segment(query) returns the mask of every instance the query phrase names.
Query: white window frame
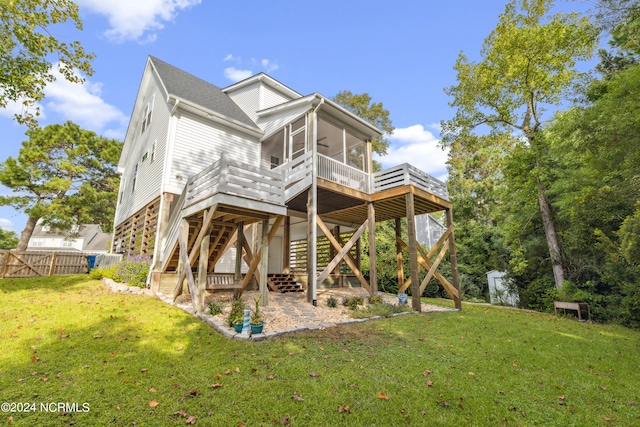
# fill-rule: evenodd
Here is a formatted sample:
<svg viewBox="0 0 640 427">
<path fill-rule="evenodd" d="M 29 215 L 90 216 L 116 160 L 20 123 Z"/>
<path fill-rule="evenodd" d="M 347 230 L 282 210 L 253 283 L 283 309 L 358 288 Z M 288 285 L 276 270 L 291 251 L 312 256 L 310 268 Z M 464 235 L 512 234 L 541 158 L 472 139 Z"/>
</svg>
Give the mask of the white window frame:
<svg viewBox="0 0 640 427">
<path fill-rule="evenodd" d="M 141 134 L 143 134 L 144 133 L 146 129 L 148 129 L 151 123 L 152 119 L 152 114 L 154 103 L 155 96 L 156 95 L 152 96 L 144 110 L 143 114 L 142 123 Z"/>
</svg>

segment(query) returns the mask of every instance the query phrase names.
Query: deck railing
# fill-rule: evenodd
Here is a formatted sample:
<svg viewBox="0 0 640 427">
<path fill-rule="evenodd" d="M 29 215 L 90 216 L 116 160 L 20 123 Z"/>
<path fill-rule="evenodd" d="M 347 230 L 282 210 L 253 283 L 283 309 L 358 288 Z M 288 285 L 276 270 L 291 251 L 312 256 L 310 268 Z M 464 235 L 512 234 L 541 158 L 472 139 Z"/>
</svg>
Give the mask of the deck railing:
<svg viewBox="0 0 640 427">
<path fill-rule="evenodd" d="M 303 155 L 289 162 L 283 164 L 271 170 L 271 172 L 283 174 L 284 182 L 284 200 L 289 201 L 307 188 L 311 184 L 312 162 L 312 152 L 308 152 Z"/>
<path fill-rule="evenodd" d="M 277 204 L 284 204 L 284 181 L 281 173 L 262 169 L 230 159 L 223 153 L 219 161 L 189 179 L 187 183 L 187 190 L 185 208 L 217 193 L 224 193 Z"/>
<path fill-rule="evenodd" d="M 401 165 L 378 172 L 373 174 L 373 193 L 405 185 L 413 185 L 439 197 L 445 200 L 449 200 L 448 190 L 445 183 L 435 178 L 411 165 L 406 163 Z"/>
<path fill-rule="evenodd" d="M 351 166 L 328 157 L 321 154 L 317 154 L 318 164 L 318 177 L 361 191 L 365 193 L 370 193 L 370 174 Z"/>
</svg>

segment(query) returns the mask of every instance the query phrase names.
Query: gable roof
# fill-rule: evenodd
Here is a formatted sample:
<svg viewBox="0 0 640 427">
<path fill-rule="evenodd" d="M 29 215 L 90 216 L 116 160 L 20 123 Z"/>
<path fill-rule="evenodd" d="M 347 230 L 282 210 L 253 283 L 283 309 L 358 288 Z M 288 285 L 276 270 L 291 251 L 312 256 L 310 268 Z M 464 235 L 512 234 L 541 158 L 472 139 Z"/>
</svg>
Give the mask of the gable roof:
<svg viewBox="0 0 640 427">
<path fill-rule="evenodd" d="M 205 108 L 255 129 L 261 130 L 242 109 L 226 94 L 218 87 L 161 60 L 149 55 L 149 59 L 157 72 L 164 86 L 168 96 L 173 96 Z"/>
<path fill-rule="evenodd" d="M 303 96 L 294 90 L 283 84 L 277 80 L 263 72 L 257 74 L 249 77 L 233 84 L 221 89 L 225 93 L 229 93 L 250 85 L 256 82 L 262 82 L 268 86 L 292 99 L 300 98 Z"/>
</svg>

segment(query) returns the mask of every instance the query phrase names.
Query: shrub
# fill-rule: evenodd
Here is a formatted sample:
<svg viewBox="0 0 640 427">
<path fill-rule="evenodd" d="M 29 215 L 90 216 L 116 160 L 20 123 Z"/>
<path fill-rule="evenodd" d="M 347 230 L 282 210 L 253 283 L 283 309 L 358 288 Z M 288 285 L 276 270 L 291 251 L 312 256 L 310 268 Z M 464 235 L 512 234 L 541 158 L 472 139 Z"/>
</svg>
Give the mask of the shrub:
<svg viewBox="0 0 640 427">
<path fill-rule="evenodd" d="M 147 278 L 149 271 L 149 258 L 146 254 L 141 256 L 137 256 L 129 257 L 125 260 L 119 263 L 116 268 L 113 279 L 118 282 L 126 283 L 130 286 L 134 286 L 145 287 Z"/>
<path fill-rule="evenodd" d="M 377 295 L 375 296 L 373 296 L 369 297 L 368 301 L 369 305 L 373 305 L 382 304 L 384 301 L 382 297 L 383 296 Z"/>
<path fill-rule="evenodd" d="M 364 305 L 364 301 L 363 297 L 359 296 L 354 296 L 352 297 L 345 297 L 343 300 L 342 304 L 352 310 L 356 310 L 359 305 Z"/>
<path fill-rule="evenodd" d="M 216 315 L 221 314 L 222 312 L 223 307 L 221 302 L 214 298 L 213 300 L 209 302 L 209 304 L 210 314 L 215 316 Z"/>
<path fill-rule="evenodd" d="M 393 314 L 410 311 L 409 307 L 397 305 L 393 305 L 388 303 L 383 302 L 378 304 L 370 305 L 365 309 L 361 310 L 355 310 L 349 315 L 353 318 L 367 318 L 376 316 L 387 317 L 391 317 Z"/>
<path fill-rule="evenodd" d="M 108 278 L 113 279 L 114 276 L 116 271 L 116 266 L 108 268 L 95 268 L 90 271 L 89 276 L 90 278 L 98 280 L 105 278 Z"/>
<path fill-rule="evenodd" d="M 245 307 L 244 302 L 241 297 L 237 299 L 233 299 L 231 306 L 231 309 L 227 317 L 226 322 L 229 327 L 233 327 L 234 324 L 242 323 L 244 318 L 244 311 Z"/>
<path fill-rule="evenodd" d="M 331 308 L 335 308 L 337 305 L 337 299 L 333 296 L 329 296 L 327 300 L 327 306 Z"/>
</svg>

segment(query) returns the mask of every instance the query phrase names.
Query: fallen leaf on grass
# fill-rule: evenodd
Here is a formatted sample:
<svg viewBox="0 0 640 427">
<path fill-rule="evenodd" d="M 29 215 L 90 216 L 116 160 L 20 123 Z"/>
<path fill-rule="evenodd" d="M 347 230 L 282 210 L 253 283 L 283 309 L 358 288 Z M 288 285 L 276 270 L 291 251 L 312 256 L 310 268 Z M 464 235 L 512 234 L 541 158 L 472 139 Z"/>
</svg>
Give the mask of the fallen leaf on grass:
<svg viewBox="0 0 640 427">
<path fill-rule="evenodd" d="M 189 391 L 189 395 L 192 397 L 196 397 L 199 394 L 199 390 L 197 389 Z"/>
<path fill-rule="evenodd" d="M 304 398 L 303 398 L 297 394 L 297 390 L 296 392 L 295 390 L 292 396 L 292 399 L 298 401 L 304 401 Z"/>
<path fill-rule="evenodd" d="M 149 402 L 149 406 L 152 408 L 153 408 L 157 407 L 159 403 L 158 401 L 154 399 Z"/>
<path fill-rule="evenodd" d="M 139 371 L 143 373 L 144 373 L 148 371 L 148 369 L 146 368 L 144 368 Z"/>
<path fill-rule="evenodd" d="M 211 387 L 214 388 L 218 388 L 223 386 L 223 384 L 219 383 L 218 383 L 211 384 Z"/>
<path fill-rule="evenodd" d="M 385 394 L 387 393 L 382 392 L 378 393 L 378 395 L 379 400 L 380 399 L 389 400 L 389 397 Z"/>
<path fill-rule="evenodd" d="M 31 360 L 34 362 L 36 362 L 40 360 L 40 358 L 36 356 L 31 356 Z"/>
<path fill-rule="evenodd" d="M 273 380 L 274 378 L 274 376 L 273 375 L 269 375 L 265 378 L 267 378 L 267 380 Z"/>
<path fill-rule="evenodd" d="M 157 390 L 153 387 L 152 386 L 149 390 L 149 392 L 155 393 Z"/>
<path fill-rule="evenodd" d="M 440 406 L 445 407 L 449 407 L 449 403 L 447 401 L 443 401 L 441 402 L 437 402 Z"/>
<path fill-rule="evenodd" d="M 235 370 L 237 373 L 240 373 L 240 368 L 238 367 L 236 367 Z"/>
<path fill-rule="evenodd" d="M 427 376 L 431 374 L 433 372 L 430 370 L 426 370 L 423 372 L 423 376 Z"/>
<path fill-rule="evenodd" d="M 187 423 L 185 424 L 196 424 L 196 417 L 194 416 L 189 416 L 185 422 Z"/>
<path fill-rule="evenodd" d="M 338 406 L 338 411 L 341 413 L 350 413 L 350 409 L 348 405 L 343 406 L 341 405 Z"/>
<path fill-rule="evenodd" d="M 177 411 L 172 414 L 175 415 L 180 415 L 182 417 L 186 417 L 187 415 L 185 411 L 183 410 L 179 410 L 181 411 Z"/>
<path fill-rule="evenodd" d="M 427 385 L 428 387 L 432 387 L 433 386 L 433 382 L 431 380 L 427 380 Z"/>
<path fill-rule="evenodd" d="M 93 339 L 99 339 L 103 337 L 100 335 L 95 335 L 94 334 Z"/>
<path fill-rule="evenodd" d="M 312 371 L 308 374 L 312 377 L 319 377 L 322 376 L 318 373 L 314 371 Z"/>
</svg>

